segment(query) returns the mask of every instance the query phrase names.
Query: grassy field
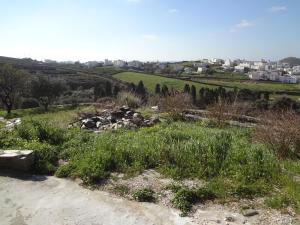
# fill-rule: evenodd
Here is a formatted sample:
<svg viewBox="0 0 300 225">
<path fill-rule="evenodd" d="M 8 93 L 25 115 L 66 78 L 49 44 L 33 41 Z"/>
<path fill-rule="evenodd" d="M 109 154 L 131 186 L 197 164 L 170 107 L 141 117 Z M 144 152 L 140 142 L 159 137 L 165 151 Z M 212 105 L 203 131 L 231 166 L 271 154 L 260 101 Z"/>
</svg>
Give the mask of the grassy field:
<svg viewBox="0 0 300 225">
<path fill-rule="evenodd" d="M 300 84 L 287 84 L 271 82 L 265 82 L 261 81 L 257 82 L 251 81 L 232 81 L 208 79 L 194 79 L 199 82 L 203 83 L 215 85 L 220 85 L 225 87 L 229 87 L 233 88 L 236 87 L 240 89 L 244 88 L 247 89 L 255 90 L 259 91 L 280 92 L 284 92 L 284 91 L 288 92 L 290 91 L 295 92 L 299 92 L 300 95 Z"/>
<path fill-rule="evenodd" d="M 220 79 L 214 79 L 196 78 L 192 79 L 195 81 L 186 81 L 173 78 L 169 78 L 160 76 L 140 73 L 130 72 L 124 72 L 114 75 L 114 78 L 121 80 L 121 81 L 138 84 L 138 82 L 142 80 L 147 89 L 152 93 L 154 92 L 156 84 L 158 83 L 162 85 L 165 84 L 169 87 L 173 87 L 178 90 L 183 90 L 185 84 L 195 85 L 198 90 L 203 87 L 213 88 L 217 88 L 221 86 L 228 89 L 238 88 L 239 89 L 247 89 L 259 91 L 267 91 L 277 93 L 271 96 L 276 97 L 281 96 L 286 93 L 292 98 L 296 100 L 300 99 L 300 84 L 287 84 L 267 82 L 240 81 L 236 81 Z"/>
<path fill-rule="evenodd" d="M 300 184 L 292 177 L 300 175 L 299 161 L 279 161 L 268 147 L 262 144 L 253 143 L 251 137 L 251 130 L 243 128 L 213 128 L 202 122 L 192 123 L 167 121 L 153 127 L 134 130 L 121 130 L 99 134 L 81 131 L 77 128 L 67 129 L 67 124 L 75 119 L 78 111 L 93 111 L 92 107 L 83 109 L 53 109 L 48 113 L 32 110 L 30 115 L 28 111 L 13 113 L 23 118 L 23 123 L 11 132 L 0 131 L 0 149 L 31 149 L 35 151 L 35 161 L 34 168 L 36 173 L 47 174 L 55 174 L 60 177 L 79 177 L 87 184 L 93 184 L 107 178 L 114 172 L 121 172 L 130 176 L 139 174 L 148 169 L 155 169 L 165 176 L 180 180 L 186 178 L 196 178 L 206 180 L 208 190 L 204 190 L 217 199 L 225 202 L 242 198 L 265 197 L 267 205 L 277 209 L 293 206 L 299 213 L 300 207 Z M 58 159 L 66 159 L 69 163 L 63 166 L 58 165 Z M 179 198 L 174 200 L 180 207 L 183 196 L 175 196 Z M 178 193 L 184 195 L 186 191 Z"/>
<path fill-rule="evenodd" d="M 198 90 L 203 87 L 213 88 L 217 88 L 217 86 L 208 84 L 200 84 L 195 82 L 179 80 L 177 79 L 164 77 L 155 75 L 151 75 L 139 73 L 131 72 L 124 72 L 114 75 L 113 77 L 120 80 L 125 82 L 138 84 L 138 82 L 142 80 L 144 84 L 150 93 L 154 93 L 156 84 L 160 84 L 161 86 L 165 84 L 166 85 L 170 88 L 172 87 L 178 90 L 183 90 L 185 84 L 194 85 L 195 85 Z"/>
</svg>

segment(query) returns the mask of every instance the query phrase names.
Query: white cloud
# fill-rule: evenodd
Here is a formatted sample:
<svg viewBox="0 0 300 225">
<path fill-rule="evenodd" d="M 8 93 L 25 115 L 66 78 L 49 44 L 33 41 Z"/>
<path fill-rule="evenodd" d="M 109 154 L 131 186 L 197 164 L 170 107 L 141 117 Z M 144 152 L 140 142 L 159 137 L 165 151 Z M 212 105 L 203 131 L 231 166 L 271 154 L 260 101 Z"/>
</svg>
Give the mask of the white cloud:
<svg viewBox="0 0 300 225">
<path fill-rule="evenodd" d="M 268 11 L 274 13 L 282 11 L 286 11 L 287 9 L 287 7 L 285 6 L 272 6 L 272 7 L 268 9 Z"/>
<path fill-rule="evenodd" d="M 235 26 L 230 29 L 230 32 L 235 32 L 239 30 L 248 28 L 256 26 L 255 25 L 255 23 L 244 19 L 245 20 L 241 20 L 240 23 L 236 24 Z"/>
<path fill-rule="evenodd" d="M 174 8 L 173 9 L 169 9 L 168 12 L 168 13 L 173 14 L 175 14 L 179 12 L 179 10 Z"/>
<path fill-rule="evenodd" d="M 143 33 L 142 38 L 149 41 L 156 41 L 160 39 L 157 35 L 151 34 L 144 34 Z"/>
</svg>

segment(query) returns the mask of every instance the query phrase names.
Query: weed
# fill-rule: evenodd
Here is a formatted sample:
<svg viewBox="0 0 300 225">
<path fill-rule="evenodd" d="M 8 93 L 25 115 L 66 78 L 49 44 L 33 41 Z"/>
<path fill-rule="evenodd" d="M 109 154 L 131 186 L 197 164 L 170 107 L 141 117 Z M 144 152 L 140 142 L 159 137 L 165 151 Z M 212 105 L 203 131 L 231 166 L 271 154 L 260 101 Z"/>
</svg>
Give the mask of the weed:
<svg viewBox="0 0 300 225">
<path fill-rule="evenodd" d="M 136 191 L 133 193 L 133 197 L 136 201 L 143 202 L 155 202 L 156 199 L 154 195 L 155 195 L 155 193 L 152 189 L 148 188 L 143 188 L 145 189 L 140 189 Z"/>
</svg>

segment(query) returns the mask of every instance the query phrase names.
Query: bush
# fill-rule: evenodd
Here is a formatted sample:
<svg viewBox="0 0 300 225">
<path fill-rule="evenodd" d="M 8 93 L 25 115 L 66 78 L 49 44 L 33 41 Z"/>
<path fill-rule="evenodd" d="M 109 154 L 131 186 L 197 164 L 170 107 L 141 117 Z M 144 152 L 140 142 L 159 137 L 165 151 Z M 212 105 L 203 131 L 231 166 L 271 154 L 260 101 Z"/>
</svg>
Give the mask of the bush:
<svg viewBox="0 0 300 225">
<path fill-rule="evenodd" d="M 138 96 L 131 92 L 125 92 L 123 91 L 119 93 L 117 97 L 117 101 L 119 105 L 126 105 L 131 108 L 137 108 L 141 106 L 142 104 L 142 99 Z"/>
<path fill-rule="evenodd" d="M 160 98 L 160 100 L 158 104 L 159 108 L 166 112 L 168 112 L 170 115 L 175 121 L 183 119 L 182 114 L 183 111 L 189 109 L 193 108 L 193 101 L 190 95 L 186 93 L 177 93 L 175 92 L 170 95 Z"/>
<path fill-rule="evenodd" d="M 136 191 L 133 193 L 133 197 L 136 201 L 143 202 L 154 202 L 155 200 L 155 195 L 154 197 L 155 192 L 152 189 L 148 188 L 143 188 L 145 189 L 140 189 Z"/>
<path fill-rule="evenodd" d="M 278 157 L 280 159 L 295 157 L 300 157 L 300 116 L 295 113 L 291 111 L 283 111 L 279 112 L 270 112 L 263 114 L 260 118 L 260 122 L 254 130 L 253 135 L 253 140 L 259 142 L 264 143 L 270 147 Z"/>
<path fill-rule="evenodd" d="M 33 98 L 28 98 L 23 100 L 21 105 L 21 109 L 35 108 L 39 107 L 39 103 L 38 100 L 37 100 Z"/>
<path fill-rule="evenodd" d="M 279 194 L 276 196 L 270 197 L 265 200 L 266 205 L 274 209 L 283 209 L 288 207 L 293 204 L 293 202 L 288 196 Z"/>
<path fill-rule="evenodd" d="M 202 202 L 203 203 L 209 200 L 213 200 L 216 198 L 216 194 L 210 189 L 206 187 L 204 187 L 196 189 L 189 189 L 185 187 L 183 187 L 175 191 L 175 195 L 173 199 L 172 198 L 172 203 L 174 206 L 182 211 L 182 216 L 186 216 L 191 209 L 194 203 L 198 202 Z"/>
</svg>

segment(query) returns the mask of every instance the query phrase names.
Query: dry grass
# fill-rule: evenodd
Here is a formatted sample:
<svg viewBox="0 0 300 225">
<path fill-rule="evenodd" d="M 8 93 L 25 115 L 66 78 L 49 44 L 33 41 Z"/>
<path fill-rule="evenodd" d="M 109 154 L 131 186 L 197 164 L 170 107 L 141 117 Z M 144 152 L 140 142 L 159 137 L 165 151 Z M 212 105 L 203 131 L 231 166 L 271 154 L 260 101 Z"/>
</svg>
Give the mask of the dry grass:
<svg viewBox="0 0 300 225">
<path fill-rule="evenodd" d="M 142 101 L 141 97 L 140 97 L 135 94 L 131 92 L 127 92 L 123 91 L 124 92 L 120 92 L 117 97 L 117 104 L 120 105 L 126 105 L 131 108 L 137 108 L 141 106 L 142 105 Z"/>
<path fill-rule="evenodd" d="M 170 95 L 159 99 L 161 100 L 158 103 L 159 109 L 170 114 L 172 118 L 177 119 L 183 118 L 182 117 L 182 112 L 188 109 L 194 108 L 193 107 L 193 101 L 190 95 L 185 93 L 177 93 L 175 92 Z"/>
<path fill-rule="evenodd" d="M 267 144 L 275 153 L 279 159 L 294 157 L 300 157 L 300 116 L 294 112 L 290 111 L 286 111 L 278 112 L 270 111 L 260 116 L 260 124 L 254 129 L 253 134 L 253 140 L 259 142 Z"/>
</svg>

